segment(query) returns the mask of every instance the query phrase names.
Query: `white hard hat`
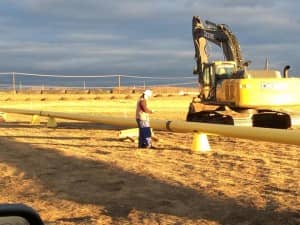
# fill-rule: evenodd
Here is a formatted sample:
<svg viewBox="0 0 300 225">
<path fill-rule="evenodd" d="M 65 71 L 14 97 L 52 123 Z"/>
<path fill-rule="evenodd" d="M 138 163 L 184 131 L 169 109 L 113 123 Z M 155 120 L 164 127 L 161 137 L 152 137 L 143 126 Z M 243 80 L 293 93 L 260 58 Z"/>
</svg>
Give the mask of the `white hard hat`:
<svg viewBox="0 0 300 225">
<path fill-rule="evenodd" d="M 152 95 L 152 91 L 148 89 L 144 91 L 143 94 L 147 97 L 151 97 Z"/>
</svg>

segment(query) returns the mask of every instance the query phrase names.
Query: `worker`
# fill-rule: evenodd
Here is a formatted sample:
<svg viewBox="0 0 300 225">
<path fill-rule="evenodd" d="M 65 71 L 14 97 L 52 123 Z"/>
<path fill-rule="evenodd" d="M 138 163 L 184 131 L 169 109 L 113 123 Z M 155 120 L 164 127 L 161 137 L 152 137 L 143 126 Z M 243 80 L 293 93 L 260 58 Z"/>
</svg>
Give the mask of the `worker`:
<svg viewBox="0 0 300 225">
<path fill-rule="evenodd" d="M 152 91 L 150 90 L 145 90 L 141 96 L 139 98 L 137 102 L 136 109 L 136 119 L 139 130 L 139 134 L 138 147 L 141 148 L 153 148 L 151 138 L 151 134 L 150 119 L 149 114 L 153 114 L 153 110 L 149 109 L 147 105 L 147 101 L 152 95 Z"/>
</svg>

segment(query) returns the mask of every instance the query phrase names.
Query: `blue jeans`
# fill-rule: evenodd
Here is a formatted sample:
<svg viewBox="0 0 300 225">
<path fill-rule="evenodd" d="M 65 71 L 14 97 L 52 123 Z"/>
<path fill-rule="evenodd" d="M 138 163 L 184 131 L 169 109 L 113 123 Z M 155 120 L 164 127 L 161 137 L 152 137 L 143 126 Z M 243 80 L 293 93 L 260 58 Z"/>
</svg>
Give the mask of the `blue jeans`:
<svg viewBox="0 0 300 225">
<path fill-rule="evenodd" d="M 139 120 L 141 119 L 136 119 L 139 130 L 139 134 L 138 147 L 141 148 L 150 148 L 152 145 L 151 137 L 151 133 L 150 122 L 149 121 Z"/>
</svg>

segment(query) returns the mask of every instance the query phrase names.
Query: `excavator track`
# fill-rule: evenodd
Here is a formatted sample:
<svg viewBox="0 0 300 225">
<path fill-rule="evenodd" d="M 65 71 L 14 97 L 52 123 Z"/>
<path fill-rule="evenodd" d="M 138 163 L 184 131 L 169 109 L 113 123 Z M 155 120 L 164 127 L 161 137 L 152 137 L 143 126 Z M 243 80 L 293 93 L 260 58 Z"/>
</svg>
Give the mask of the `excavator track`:
<svg viewBox="0 0 300 225">
<path fill-rule="evenodd" d="M 187 115 L 187 121 L 194 122 L 213 123 L 217 124 L 221 124 L 234 125 L 234 121 L 232 117 L 232 116 L 223 114 L 215 111 L 203 111 L 201 112 L 191 113 Z"/>
<path fill-rule="evenodd" d="M 266 112 L 261 112 L 252 116 L 252 123 L 254 127 L 259 127 L 274 128 L 278 128 L 285 129 L 290 128 L 292 124 L 291 122 L 291 118 L 287 113 L 272 111 L 264 111 Z"/>
<path fill-rule="evenodd" d="M 200 103 L 193 103 L 190 107 L 186 120 L 192 122 L 198 122 L 220 124 L 224 124 L 238 126 L 248 126 L 269 128 L 286 129 L 290 128 L 295 125 L 300 125 L 300 115 L 295 114 L 292 116 L 285 112 L 276 111 L 268 110 L 255 110 L 251 109 L 240 112 L 232 109 L 227 106 L 223 106 L 207 105 Z"/>
</svg>

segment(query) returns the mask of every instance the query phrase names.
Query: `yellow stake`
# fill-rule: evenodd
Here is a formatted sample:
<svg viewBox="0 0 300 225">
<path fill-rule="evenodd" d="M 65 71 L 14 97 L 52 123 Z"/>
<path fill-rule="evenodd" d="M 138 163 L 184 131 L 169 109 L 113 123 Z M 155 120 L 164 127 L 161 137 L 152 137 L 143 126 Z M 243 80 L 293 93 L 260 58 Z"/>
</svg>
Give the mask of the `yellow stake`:
<svg viewBox="0 0 300 225">
<path fill-rule="evenodd" d="M 31 125 L 40 125 L 40 116 L 38 115 L 33 115 L 31 121 Z"/>
<path fill-rule="evenodd" d="M 54 117 L 48 117 L 47 127 L 52 128 L 53 128 L 57 127 L 57 123 Z"/>
<path fill-rule="evenodd" d="M 0 122 L 6 122 L 7 120 L 7 114 L 3 112 L 0 112 Z"/>
</svg>

